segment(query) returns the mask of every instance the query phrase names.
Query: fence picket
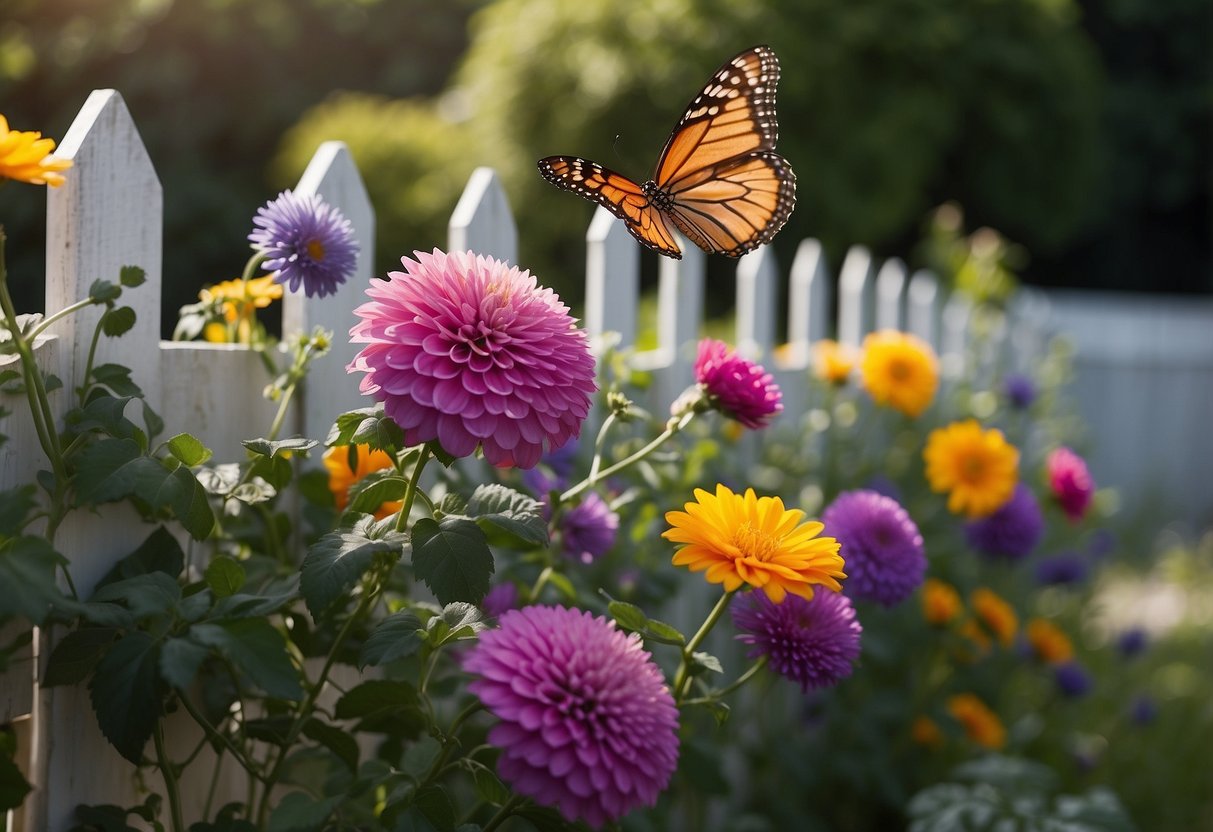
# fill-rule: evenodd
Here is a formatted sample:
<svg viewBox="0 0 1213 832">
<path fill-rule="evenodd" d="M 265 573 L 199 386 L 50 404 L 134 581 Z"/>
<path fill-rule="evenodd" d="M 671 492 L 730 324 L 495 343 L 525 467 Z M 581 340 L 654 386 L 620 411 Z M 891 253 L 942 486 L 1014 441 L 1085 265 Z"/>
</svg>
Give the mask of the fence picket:
<svg viewBox="0 0 1213 832">
<path fill-rule="evenodd" d="M 910 280 L 907 295 L 906 327 L 908 332 L 919 337 L 938 351 L 940 335 L 940 290 L 937 278 L 930 271 L 920 270 L 914 273 Z"/>
<path fill-rule="evenodd" d="M 635 345 L 639 296 L 639 263 L 640 250 L 623 223 L 600 205 L 595 212 L 587 233 L 585 329 L 591 340 L 598 341 L 605 332 L 615 332 L 620 334 L 619 347 L 629 347 Z"/>
<path fill-rule="evenodd" d="M 680 241 L 683 253 L 682 260 L 659 257 L 659 275 L 657 325 L 658 349 L 652 353 L 643 353 L 636 356 L 635 365 L 653 372 L 655 395 L 666 407 L 694 381 L 693 368 L 704 312 L 705 272 L 705 254 L 683 237 Z"/>
<path fill-rule="evenodd" d="M 852 246 L 848 251 L 840 271 L 838 293 L 838 341 L 843 344 L 858 347 L 867 333 L 871 331 L 873 299 L 872 260 L 869 250 L 861 246 Z"/>
<path fill-rule="evenodd" d="M 799 245 L 791 266 L 789 282 L 788 345 L 785 358 L 789 365 L 803 366 L 807 365 L 811 343 L 830 336 L 831 309 L 830 304 L 830 281 L 822 245 L 817 239 L 804 239 Z"/>
<path fill-rule="evenodd" d="M 511 264 L 517 264 L 517 231 L 507 196 L 495 171 L 488 167 L 479 167 L 473 171 L 448 224 L 449 251 L 471 251 L 499 259 Z"/>
<path fill-rule="evenodd" d="M 898 258 L 890 258 L 881 267 L 876 277 L 875 290 L 876 297 L 875 326 L 876 330 L 887 329 L 904 330 L 905 323 L 906 268 L 904 262 Z"/>
</svg>

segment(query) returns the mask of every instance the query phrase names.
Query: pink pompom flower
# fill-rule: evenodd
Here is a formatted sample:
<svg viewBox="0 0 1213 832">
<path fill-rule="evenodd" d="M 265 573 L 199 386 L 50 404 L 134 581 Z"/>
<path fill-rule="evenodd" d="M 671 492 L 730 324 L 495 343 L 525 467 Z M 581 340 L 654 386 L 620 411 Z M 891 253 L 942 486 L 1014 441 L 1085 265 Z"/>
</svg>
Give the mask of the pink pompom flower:
<svg viewBox="0 0 1213 832">
<path fill-rule="evenodd" d="M 360 391 L 384 403 L 385 413 L 400 425 L 409 444 L 437 441 L 448 454 L 463 458 L 481 448 L 487 461 L 498 467 L 533 468 L 546 448 L 555 449 L 579 434 L 595 388 L 595 366 L 584 332 L 576 327 L 568 309 L 550 289 L 541 288 L 531 273 L 473 253 L 445 253 L 436 249 L 431 253 L 415 252 L 416 260 L 402 257 L 405 272 L 389 272 L 387 281 L 375 280 L 366 291 L 371 300 L 354 310 L 362 320 L 351 329 L 351 342 L 366 345 L 347 368 L 351 372 L 364 372 Z"/>
<path fill-rule="evenodd" d="M 1077 522 L 1084 517 L 1090 505 L 1095 489 L 1094 483 L 1084 460 L 1069 448 L 1063 446 L 1055 449 L 1047 456 L 1045 466 L 1051 491 L 1066 515 L 1072 521 Z"/>
<path fill-rule="evenodd" d="M 781 390 L 764 368 L 740 356 L 724 342 L 713 339 L 702 339 L 699 344 L 697 359 L 694 366 L 696 380 L 709 406 L 750 429 L 758 429 L 766 426 L 783 410 Z"/>
</svg>

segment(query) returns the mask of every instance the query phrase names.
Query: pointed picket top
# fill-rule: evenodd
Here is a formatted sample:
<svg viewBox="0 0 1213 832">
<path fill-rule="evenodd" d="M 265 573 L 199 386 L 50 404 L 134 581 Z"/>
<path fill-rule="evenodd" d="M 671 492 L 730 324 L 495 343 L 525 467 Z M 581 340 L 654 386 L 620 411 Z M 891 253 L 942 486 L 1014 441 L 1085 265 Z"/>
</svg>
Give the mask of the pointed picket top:
<svg viewBox="0 0 1213 832">
<path fill-rule="evenodd" d="M 974 305 L 967 296 L 960 292 L 953 292 L 944 305 L 941 320 L 940 352 L 943 374 L 948 377 L 955 378 L 963 374 L 967 357 L 968 333 Z"/>
<path fill-rule="evenodd" d="M 90 287 L 98 278 L 117 284 L 122 266 L 137 266 L 145 271 L 146 283 L 124 292 L 119 302 L 136 312 L 136 325 L 120 338 L 103 338 L 99 341 L 94 364 L 119 363 L 131 368 L 133 380 L 140 386 L 153 406 L 159 401 L 159 344 L 162 255 L 162 189 L 148 153 L 121 95 L 113 90 L 96 90 L 89 97 L 56 150 L 57 156 L 74 160 L 61 187 L 47 189 L 47 237 L 46 310 L 56 311 L 88 296 Z M 50 331 L 59 336 L 60 375 L 69 390 L 81 381 L 93 333 L 104 308 L 94 306 L 56 322 Z"/>
<path fill-rule="evenodd" d="M 489 167 L 478 167 L 473 171 L 448 224 L 449 251 L 470 251 L 498 259 L 513 265 L 517 264 L 517 230 L 505 191 L 495 171 Z"/>
<path fill-rule="evenodd" d="M 838 341 L 843 344 L 858 347 L 867 333 L 872 329 L 873 281 L 871 275 L 871 255 L 868 249 L 862 246 L 852 246 L 848 251 L 840 271 L 838 294 Z"/>
<path fill-rule="evenodd" d="M 360 248 L 354 272 L 335 294 L 321 298 L 287 291 L 283 299 L 283 337 L 289 337 L 297 332 L 309 333 L 318 326 L 332 333 L 330 352 L 312 362 L 305 385 L 299 420 L 295 420 L 294 429 L 307 438 L 323 440 L 338 414 L 365 404 L 358 388 L 360 376 L 347 373 L 346 368 L 361 347 L 349 342 L 349 329 L 358 321 L 352 310 L 367 299 L 365 293 L 373 274 L 375 239 L 375 215 L 362 178 L 344 142 L 328 141 L 319 147 L 295 188 L 297 195 L 316 195 L 341 212 L 350 223 Z"/>
<path fill-rule="evenodd" d="M 790 368 L 808 366 L 811 343 L 829 336 L 831 315 L 829 276 L 823 247 L 818 240 L 810 238 L 801 241 L 792 263 L 789 288 L 788 342 L 784 365 Z"/>
<path fill-rule="evenodd" d="M 595 212 L 586 235 L 587 247 L 584 326 L 591 339 L 597 343 L 605 332 L 619 333 L 619 347 L 629 347 L 635 344 L 639 295 L 640 248 L 623 222 L 600 205 Z"/>
<path fill-rule="evenodd" d="M 906 327 L 908 332 L 917 336 L 930 345 L 938 352 L 940 347 L 940 290 L 938 280 L 933 273 L 926 270 L 918 270 L 911 277 L 907 294 Z"/>
<path fill-rule="evenodd" d="M 898 258 L 890 258 L 882 266 L 877 274 L 875 288 L 876 299 L 875 310 L 875 328 L 903 330 L 905 325 L 906 265 Z"/>
<path fill-rule="evenodd" d="M 764 245 L 741 257 L 736 269 L 736 316 L 735 339 L 738 352 L 754 360 L 770 360 L 775 340 L 775 311 L 777 304 L 777 269 L 774 251 L 768 246 Z"/>
</svg>

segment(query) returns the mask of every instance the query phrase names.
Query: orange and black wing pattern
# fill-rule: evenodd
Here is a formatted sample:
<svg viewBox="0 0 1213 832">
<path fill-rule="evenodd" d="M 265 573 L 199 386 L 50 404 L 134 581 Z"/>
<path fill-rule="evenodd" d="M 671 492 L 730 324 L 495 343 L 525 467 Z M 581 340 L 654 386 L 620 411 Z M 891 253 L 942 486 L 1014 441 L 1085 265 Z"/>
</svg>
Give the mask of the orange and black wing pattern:
<svg viewBox="0 0 1213 832">
<path fill-rule="evenodd" d="M 560 188 L 572 191 L 603 206 L 625 222 L 629 231 L 644 245 L 668 256 L 679 258 L 681 253 L 669 222 L 644 194 L 640 186 L 631 180 L 592 161 L 570 156 L 552 156 L 538 161 L 538 168 L 545 179 Z"/>
</svg>

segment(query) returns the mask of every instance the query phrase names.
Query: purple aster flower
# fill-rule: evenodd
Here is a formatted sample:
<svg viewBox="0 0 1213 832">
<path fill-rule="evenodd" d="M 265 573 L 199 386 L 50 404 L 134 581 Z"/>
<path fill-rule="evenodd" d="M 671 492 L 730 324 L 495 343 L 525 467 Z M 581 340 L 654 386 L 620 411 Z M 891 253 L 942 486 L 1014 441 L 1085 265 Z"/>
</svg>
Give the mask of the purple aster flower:
<svg viewBox="0 0 1213 832">
<path fill-rule="evenodd" d="M 1087 578 L 1088 568 L 1086 561 L 1080 554 L 1071 552 L 1040 559 L 1036 565 L 1035 574 L 1038 583 L 1044 585 L 1064 585 L 1081 583 Z"/>
<path fill-rule="evenodd" d="M 597 493 L 590 492 L 580 503 L 567 511 L 560 517 L 560 531 L 562 535 L 562 546 L 564 554 L 587 565 L 609 550 L 614 544 L 619 524 L 619 517 Z"/>
<path fill-rule="evenodd" d="M 479 677 L 469 687 L 499 721 L 490 731 L 488 741 L 503 751 L 496 766 L 503 780 L 540 805 L 557 807 L 568 821 L 581 819 L 594 828 L 617 819 L 638 805 L 652 806 L 668 784 L 678 760 L 678 712 L 663 676 L 636 634 L 624 635 L 613 622 L 580 610 L 545 606 L 532 606 L 502 614 L 498 629 L 483 632 L 463 667 Z"/>
<path fill-rule="evenodd" d="M 1143 653 L 1148 645 L 1148 635 L 1142 627 L 1133 627 L 1121 633 L 1116 640 L 1117 651 L 1125 658 L 1133 658 Z"/>
<path fill-rule="evenodd" d="M 523 472 L 522 479 L 524 486 L 542 500 L 553 490 L 563 490 L 567 485 L 573 470 L 577 452 L 577 442 L 569 441 L 560 447 L 552 450 L 542 456 L 539 465 Z"/>
<path fill-rule="evenodd" d="M 764 592 L 751 592 L 734 600 L 731 611 L 734 624 L 740 632 L 737 639 L 751 646 L 749 658 L 767 657 L 772 670 L 801 685 L 802 691 L 832 686 L 851 674 L 853 664 L 860 652 L 860 636 L 862 629 L 849 598 L 841 593 L 818 588 L 810 601 L 789 593 L 780 604 L 773 603 Z"/>
<path fill-rule="evenodd" d="M 878 601 L 886 607 L 895 605 L 910 595 L 922 582 L 926 567 L 922 536 L 913 520 L 897 501 L 870 490 L 842 492 L 820 516 L 827 533 L 839 541 L 847 575 L 843 591 L 853 598 Z"/>
<path fill-rule="evenodd" d="M 1138 725 L 1147 725 L 1152 723 L 1158 718 L 1158 706 L 1155 700 L 1148 695 L 1142 694 L 1135 697 L 1130 705 L 1129 714 L 1131 721 Z"/>
<path fill-rule="evenodd" d="M 1062 694 L 1071 698 L 1079 698 L 1089 693 L 1093 685 L 1093 681 L 1089 673 L 1082 665 L 1075 661 L 1070 661 L 1054 666 L 1054 678 L 1057 685 Z"/>
<path fill-rule="evenodd" d="M 782 411 L 781 392 L 773 377 L 760 366 L 738 355 L 724 342 L 712 339 L 702 339 L 699 344 L 697 358 L 694 368 L 696 380 L 706 395 L 710 406 L 750 429 L 758 429 L 767 426 L 775 416 Z"/>
<path fill-rule="evenodd" d="M 1067 517 L 1073 522 L 1081 520 L 1089 507 L 1095 490 L 1094 484 L 1084 460 L 1067 447 L 1059 447 L 1050 452 L 1045 463 L 1049 485 L 1054 495 Z"/>
<path fill-rule="evenodd" d="M 986 555 L 1014 560 L 1019 560 L 1030 554 L 1042 537 L 1044 529 L 1044 520 L 1039 504 L 1031 490 L 1020 482 L 1009 501 L 991 515 L 965 524 L 965 532 L 969 546 Z"/>
<path fill-rule="evenodd" d="M 532 275 L 507 264 L 470 253 L 444 253 L 436 249 L 432 254 L 417 252 L 417 261 L 402 257 L 405 272 L 390 272 L 386 281 L 374 280 L 366 292 L 372 300 L 354 310 L 362 320 L 351 329 L 351 342 L 366 344 L 347 369 L 365 373 L 360 390 L 384 403 L 386 414 L 399 424 L 409 445 L 437 441 L 448 454 L 463 458 L 482 448 L 485 458 L 496 467 L 535 467 L 545 449 L 559 448 L 579 434 L 595 387 L 595 364 L 583 331 L 575 327 L 567 308 L 550 289 L 541 289 Z"/>
<path fill-rule="evenodd" d="M 517 585 L 511 581 L 506 581 L 492 586 L 481 602 L 480 607 L 486 618 L 500 618 L 505 612 L 518 606 L 518 599 L 519 595 Z"/>
<path fill-rule="evenodd" d="M 1037 390 L 1031 378 L 1021 373 L 1009 373 L 1003 378 L 1003 390 L 1006 397 L 1013 407 L 1021 410 L 1029 408 L 1034 402 L 1037 396 Z"/>
<path fill-rule="evenodd" d="M 258 210 L 253 220 L 255 227 L 248 237 L 256 250 L 266 257 L 263 266 L 267 271 L 275 272 L 274 282 L 287 285 L 290 291 L 297 292 L 301 286 L 308 297 L 323 297 L 335 293 L 354 271 L 359 253 L 359 247 L 350 223 L 337 209 L 324 202 L 318 195 L 302 196 L 287 190 Z"/>
</svg>

